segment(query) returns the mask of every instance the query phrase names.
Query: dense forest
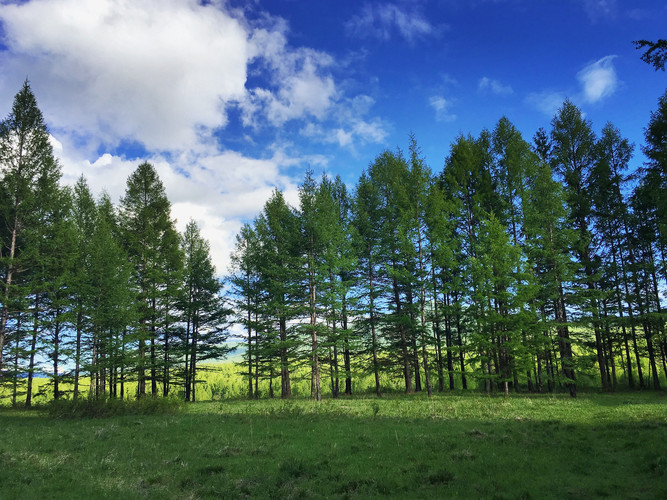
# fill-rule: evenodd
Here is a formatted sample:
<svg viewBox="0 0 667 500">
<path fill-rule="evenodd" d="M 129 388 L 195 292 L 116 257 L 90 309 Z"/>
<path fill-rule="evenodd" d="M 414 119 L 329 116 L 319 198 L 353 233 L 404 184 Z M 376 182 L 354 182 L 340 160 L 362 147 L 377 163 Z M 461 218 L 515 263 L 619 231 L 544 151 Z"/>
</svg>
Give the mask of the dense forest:
<svg viewBox="0 0 667 500">
<path fill-rule="evenodd" d="M 415 137 L 411 135 L 407 150 L 382 151 L 368 166 L 352 189 L 338 179 L 306 172 L 295 208 L 276 189 L 259 215 L 240 230 L 224 291 L 211 260 L 208 243 L 193 220 L 181 235 L 176 231 L 163 185 L 151 164 L 143 163 L 129 176 L 125 193 L 116 207 L 105 193 L 95 199 L 83 177 L 73 186 L 64 186 L 41 112 L 27 80 L 0 126 L 0 363 L 2 392 L 13 403 L 31 404 L 36 373 L 47 374 L 54 398 L 94 395 L 118 398 L 178 395 L 194 401 L 202 365 L 228 354 L 231 323 L 244 354 L 238 368 L 246 379 L 247 396 L 291 396 L 294 377 L 309 376 L 312 399 L 353 393 L 356 377 L 373 375 L 376 395 L 383 394 L 382 378 L 401 379 L 405 392 L 480 389 L 490 392 L 565 390 L 576 397 L 577 385 L 660 389 L 667 373 L 667 345 L 664 294 L 667 283 L 667 92 L 649 118 L 642 150 L 648 161 L 638 169 L 630 167 L 634 146 L 610 123 L 598 135 L 574 103 L 565 100 L 547 130 L 540 128 L 529 143 L 506 117 L 477 136 L 461 135 L 453 141 L 441 172 L 427 167 Z"/>
</svg>

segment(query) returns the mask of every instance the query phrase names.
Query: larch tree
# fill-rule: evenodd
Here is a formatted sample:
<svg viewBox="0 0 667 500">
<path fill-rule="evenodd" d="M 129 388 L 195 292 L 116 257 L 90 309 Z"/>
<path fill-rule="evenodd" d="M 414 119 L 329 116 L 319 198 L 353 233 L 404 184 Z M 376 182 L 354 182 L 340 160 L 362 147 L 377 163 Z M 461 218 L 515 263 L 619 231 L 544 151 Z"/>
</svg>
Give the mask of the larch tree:
<svg viewBox="0 0 667 500">
<path fill-rule="evenodd" d="M 182 239 L 182 251 L 185 257 L 183 289 L 184 287 L 183 320 L 186 324 L 185 343 L 185 371 L 184 384 L 186 401 L 196 401 L 196 391 L 197 375 L 200 363 L 214 359 L 222 359 L 232 349 L 225 344 L 227 337 L 227 324 L 229 312 L 224 303 L 221 293 L 222 283 L 217 279 L 215 269 L 211 260 L 209 243 L 201 236 L 199 226 L 191 219 L 186 226 Z"/>
<path fill-rule="evenodd" d="M 171 206 L 156 170 L 151 164 L 144 162 L 128 178 L 125 196 L 121 199 L 120 218 L 129 259 L 133 266 L 132 282 L 138 293 L 139 299 L 138 315 L 139 321 L 135 336 L 138 346 L 138 362 L 137 366 L 138 386 L 138 397 L 146 395 L 146 381 L 150 381 L 152 395 L 157 394 L 158 375 L 161 378 L 157 341 L 165 320 L 164 295 L 168 290 L 174 257 L 179 252 L 178 238 L 170 212 Z M 150 375 L 145 376 L 148 368 Z"/>
<path fill-rule="evenodd" d="M 301 257 L 299 250 L 300 221 L 293 209 L 288 205 L 280 191 L 276 190 L 266 203 L 263 211 L 257 220 L 256 228 L 262 247 L 262 256 L 260 266 L 261 272 L 265 279 L 266 295 L 265 305 L 271 324 L 268 329 L 269 352 L 274 358 L 277 353 L 278 364 L 281 383 L 281 398 L 289 398 L 292 394 L 290 367 L 300 347 L 293 322 L 299 315 L 303 308 L 305 294 L 300 277 L 301 270 L 299 266 Z M 273 379 L 273 369 L 269 377 Z M 270 361 L 271 368 L 274 363 Z"/>
<path fill-rule="evenodd" d="M 60 178 L 60 167 L 54 156 L 46 125 L 28 81 L 26 80 L 14 99 L 11 111 L 7 118 L 0 122 L 0 181 L 7 206 L 3 209 L 4 223 L 7 229 L 5 235 L 7 241 L 2 242 L 3 253 L 0 257 L 3 268 L 2 301 L 0 312 L 0 374 L 4 366 L 3 355 L 9 320 L 13 313 L 12 306 L 15 299 L 12 286 L 17 273 L 21 268 L 20 262 L 21 252 L 20 244 L 25 230 L 34 222 L 34 210 L 41 201 L 37 195 L 39 183 L 44 190 L 48 186 L 57 184 Z"/>
<path fill-rule="evenodd" d="M 589 121 L 584 118 L 580 110 L 567 99 L 552 120 L 551 138 L 553 146 L 550 157 L 551 166 L 562 179 L 569 220 L 576 231 L 576 237 L 573 241 L 572 251 L 579 264 L 576 283 L 580 314 L 579 321 L 592 327 L 594 332 L 595 350 L 603 389 L 609 389 L 609 381 L 607 373 L 607 362 L 603 342 L 603 328 L 600 311 L 600 293 L 598 284 L 599 260 L 595 252 L 597 239 L 592 227 L 593 211 L 589 178 L 596 159 L 596 139 Z"/>
</svg>

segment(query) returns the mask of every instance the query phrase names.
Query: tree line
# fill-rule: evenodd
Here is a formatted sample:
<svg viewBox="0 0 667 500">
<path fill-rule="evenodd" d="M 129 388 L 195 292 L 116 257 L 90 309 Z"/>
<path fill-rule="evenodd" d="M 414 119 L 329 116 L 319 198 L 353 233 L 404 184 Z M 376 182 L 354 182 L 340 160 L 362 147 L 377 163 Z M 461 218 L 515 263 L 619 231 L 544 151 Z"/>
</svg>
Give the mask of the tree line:
<svg viewBox="0 0 667 500">
<path fill-rule="evenodd" d="M 74 186 L 60 186 L 61 168 L 54 156 L 47 129 L 27 80 L 15 97 L 9 116 L 0 123 L 0 273 L 2 280 L 0 322 L 0 383 L 14 405 L 21 399 L 30 407 L 34 396 L 34 376 L 40 372 L 49 376 L 49 386 L 55 400 L 65 395 L 65 382 L 75 400 L 84 392 L 99 397 L 167 396 L 179 389 L 187 400 L 194 400 L 199 367 L 203 361 L 221 358 L 227 351 L 227 311 L 207 244 L 194 220 L 188 223 L 182 235 L 176 231 L 169 201 L 154 166 L 143 162 L 128 178 L 125 194 L 116 208 L 106 193 L 95 200 L 83 175 Z M 130 395 L 129 381 L 137 385 Z"/>
<path fill-rule="evenodd" d="M 551 121 L 551 130 L 539 129 L 529 144 L 507 118 L 501 118 L 492 130 L 455 138 L 441 172 L 433 172 L 425 163 L 414 135 L 407 150 L 383 151 L 368 165 L 352 191 L 340 180 L 307 172 L 299 190 L 299 206 L 291 207 L 277 189 L 257 217 L 238 233 L 230 281 L 235 319 L 244 328 L 245 354 L 244 369 L 249 397 L 257 396 L 260 380 L 268 381 L 270 395 L 290 396 L 293 374 L 305 366 L 310 375 L 312 399 L 321 399 L 323 383 L 332 395 L 351 394 L 355 375 L 373 375 L 376 395 L 383 393 L 382 378 L 401 379 L 405 392 L 480 387 L 487 391 L 553 391 L 561 388 L 576 396 L 578 380 L 595 378 L 602 389 L 612 390 L 619 386 L 659 389 L 667 371 L 667 343 L 663 297 L 666 282 L 665 251 L 667 221 L 667 94 L 663 95 L 646 128 L 644 152 L 648 163 L 636 170 L 629 169 L 634 147 L 613 124 L 606 124 L 598 137 L 575 104 L 566 100 Z"/>
<path fill-rule="evenodd" d="M 291 397 L 294 377 L 310 377 L 311 398 L 352 393 L 359 376 L 371 376 L 378 396 L 388 389 L 388 380 L 400 380 L 405 392 L 479 388 L 491 392 L 568 390 L 575 397 L 578 384 L 593 382 L 608 391 L 620 386 L 659 389 L 667 371 L 667 339 L 662 297 L 667 281 L 665 254 L 667 182 L 667 93 L 661 97 L 645 131 L 645 166 L 630 169 L 633 147 L 611 123 L 597 136 L 576 105 L 566 100 L 551 121 L 551 130 L 540 129 L 529 143 L 506 117 L 478 136 L 461 135 L 453 141 L 441 172 L 434 172 L 426 165 L 415 137 L 411 135 L 407 150 L 382 151 L 366 168 L 352 190 L 339 179 L 307 172 L 299 189 L 299 204 L 293 208 L 276 189 L 258 216 L 239 231 L 224 296 L 205 240 L 192 220 L 181 235 L 176 231 L 165 191 L 154 167 L 144 162 L 129 176 L 125 193 L 116 207 L 105 193 L 95 200 L 83 176 L 73 187 L 60 185 L 61 172 L 33 94 L 26 80 L 0 130 L 0 377 L 6 395 L 31 405 L 35 373 L 46 372 L 54 397 L 92 395 L 115 397 L 180 395 L 194 401 L 203 361 L 222 359 L 228 351 L 229 323 L 237 323 L 236 337 L 244 344 L 239 370 L 246 379 L 248 396 Z"/>
</svg>

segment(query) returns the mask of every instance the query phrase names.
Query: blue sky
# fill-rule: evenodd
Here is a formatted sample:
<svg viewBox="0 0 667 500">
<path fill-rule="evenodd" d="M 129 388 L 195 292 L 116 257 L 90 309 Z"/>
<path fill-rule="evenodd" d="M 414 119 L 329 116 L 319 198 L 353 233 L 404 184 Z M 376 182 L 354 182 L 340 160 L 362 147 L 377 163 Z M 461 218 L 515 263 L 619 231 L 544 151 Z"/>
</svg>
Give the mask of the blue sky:
<svg viewBox="0 0 667 500">
<path fill-rule="evenodd" d="M 123 194 L 127 177 L 142 160 L 155 164 L 166 187 L 180 230 L 191 217 L 198 221 L 210 242 L 218 271 L 224 274 L 239 225 L 258 214 L 275 185 L 296 203 L 296 190 L 306 168 L 341 176 L 352 187 L 361 172 L 384 148 L 406 147 L 409 133 L 414 132 L 429 166 L 440 172 L 450 145 L 460 133 L 477 135 L 506 115 L 529 140 L 540 126 L 548 129 L 553 114 L 566 96 L 579 106 L 598 132 L 609 120 L 637 146 L 633 165 L 640 165 L 643 130 L 667 85 L 667 75 L 641 62 L 632 40 L 667 38 L 667 3 L 662 0 L 419 0 L 390 2 L 273 0 L 242 1 L 150 0 L 32 0 L 0 2 L 0 116 L 8 115 L 12 99 L 27 75 L 46 119 L 68 183 L 84 173 L 96 194 L 106 189 L 115 201 Z"/>
</svg>

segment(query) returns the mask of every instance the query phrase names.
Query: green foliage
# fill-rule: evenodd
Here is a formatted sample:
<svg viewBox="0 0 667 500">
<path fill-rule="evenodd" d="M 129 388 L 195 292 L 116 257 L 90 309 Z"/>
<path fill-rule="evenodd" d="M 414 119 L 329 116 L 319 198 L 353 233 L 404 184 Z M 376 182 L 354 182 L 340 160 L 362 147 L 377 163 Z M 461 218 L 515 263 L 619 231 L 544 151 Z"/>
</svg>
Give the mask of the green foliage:
<svg viewBox="0 0 667 500">
<path fill-rule="evenodd" d="M 304 396 L 407 393 L 483 389 L 487 391 L 549 393 L 598 385 L 609 392 L 623 386 L 660 388 L 667 369 L 665 231 L 667 98 L 662 96 L 645 132 L 647 165 L 628 176 L 633 147 L 612 124 L 606 124 L 598 138 L 578 107 L 566 100 L 551 122 L 551 131 L 539 129 L 531 146 L 506 116 L 477 136 L 461 134 L 453 141 L 441 172 L 434 172 L 425 162 L 415 136 L 411 134 L 406 152 L 385 150 L 375 157 L 350 193 L 339 177 L 315 179 L 309 170 L 299 190 L 299 207 L 290 207 L 281 191 L 275 190 L 256 219 L 247 223 L 238 236 L 225 296 L 211 259 L 209 246 L 192 220 L 182 236 L 176 232 L 170 203 L 156 169 L 145 161 L 130 175 L 119 208 L 104 194 L 96 203 L 83 177 L 72 189 L 59 187 L 60 175 L 34 95 L 26 82 L 16 97 L 9 117 L 0 124 L 0 371 L 4 402 L 29 406 L 45 397 L 82 399 L 85 395 L 123 400 L 136 396 L 177 395 L 185 400 Z M 228 329 L 230 317 L 243 329 L 236 365 L 214 365 L 232 350 Z M 430 484 L 450 484 L 458 475 L 446 468 L 430 471 L 425 477 Z M 291 480 L 281 484 L 281 494 L 291 495 Z M 312 473 L 297 467 L 296 480 Z M 353 489 L 364 490 L 369 484 L 355 481 Z"/>
</svg>

